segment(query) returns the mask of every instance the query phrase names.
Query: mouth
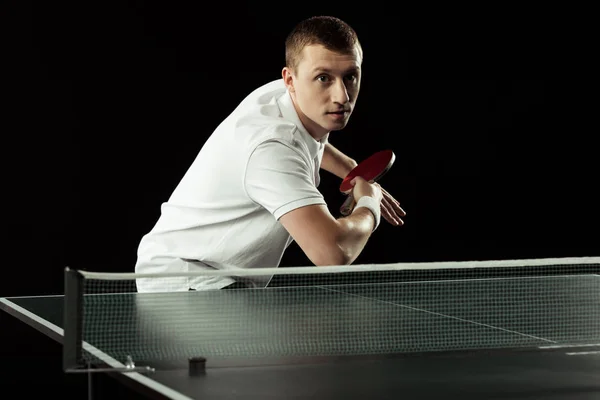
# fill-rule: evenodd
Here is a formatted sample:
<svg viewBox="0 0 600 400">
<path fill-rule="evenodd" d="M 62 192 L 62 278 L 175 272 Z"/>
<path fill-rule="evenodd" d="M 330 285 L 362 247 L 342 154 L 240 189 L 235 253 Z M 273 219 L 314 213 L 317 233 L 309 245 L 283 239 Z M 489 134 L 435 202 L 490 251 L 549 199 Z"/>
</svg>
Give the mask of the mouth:
<svg viewBox="0 0 600 400">
<path fill-rule="evenodd" d="M 340 117 L 345 115 L 349 113 L 349 110 L 340 110 L 338 111 L 328 112 L 327 114 L 331 115 L 340 116 Z"/>
</svg>

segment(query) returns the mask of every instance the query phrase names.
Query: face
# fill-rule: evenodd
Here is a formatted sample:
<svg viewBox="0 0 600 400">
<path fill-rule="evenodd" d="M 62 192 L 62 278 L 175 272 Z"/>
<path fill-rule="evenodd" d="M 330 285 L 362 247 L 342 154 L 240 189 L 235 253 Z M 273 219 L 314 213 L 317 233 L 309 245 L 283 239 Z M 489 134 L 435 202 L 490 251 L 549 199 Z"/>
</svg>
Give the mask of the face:
<svg viewBox="0 0 600 400">
<path fill-rule="evenodd" d="M 318 140 L 330 131 L 341 130 L 346 126 L 353 110 L 360 90 L 360 69 L 362 58 L 358 47 L 349 55 L 336 53 L 329 50 L 320 45 L 312 45 L 304 48 L 301 60 L 295 70 L 284 68 L 282 73 L 284 81 L 289 90 L 297 112 L 301 121 L 312 136 Z"/>
</svg>

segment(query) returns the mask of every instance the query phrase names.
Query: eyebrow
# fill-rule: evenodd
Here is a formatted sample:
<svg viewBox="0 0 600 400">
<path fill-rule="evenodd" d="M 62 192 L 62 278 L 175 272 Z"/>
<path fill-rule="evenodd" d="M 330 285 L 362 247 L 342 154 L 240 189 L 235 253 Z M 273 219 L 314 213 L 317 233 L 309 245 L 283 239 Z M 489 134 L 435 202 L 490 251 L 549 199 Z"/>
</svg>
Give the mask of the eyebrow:
<svg viewBox="0 0 600 400">
<path fill-rule="evenodd" d="M 313 73 L 322 72 L 327 73 L 331 73 L 334 71 L 330 69 L 323 67 L 316 67 L 313 69 Z M 359 67 L 352 67 L 344 71 L 344 75 L 351 73 L 357 73 L 361 70 L 360 69 Z"/>
</svg>

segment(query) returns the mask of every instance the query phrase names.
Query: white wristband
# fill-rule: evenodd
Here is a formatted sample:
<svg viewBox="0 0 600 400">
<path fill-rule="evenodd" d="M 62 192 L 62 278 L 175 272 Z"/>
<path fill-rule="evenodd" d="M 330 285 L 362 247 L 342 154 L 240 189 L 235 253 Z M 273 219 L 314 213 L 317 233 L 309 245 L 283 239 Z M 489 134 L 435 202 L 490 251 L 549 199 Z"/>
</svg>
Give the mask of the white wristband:
<svg viewBox="0 0 600 400">
<path fill-rule="evenodd" d="M 380 222 L 380 214 L 381 216 L 380 206 L 377 201 L 373 198 L 369 196 L 362 196 L 357 202 L 353 210 L 359 209 L 357 208 L 363 207 L 369 209 L 373 215 L 375 220 L 373 231 L 377 228 Z"/>
</svg>

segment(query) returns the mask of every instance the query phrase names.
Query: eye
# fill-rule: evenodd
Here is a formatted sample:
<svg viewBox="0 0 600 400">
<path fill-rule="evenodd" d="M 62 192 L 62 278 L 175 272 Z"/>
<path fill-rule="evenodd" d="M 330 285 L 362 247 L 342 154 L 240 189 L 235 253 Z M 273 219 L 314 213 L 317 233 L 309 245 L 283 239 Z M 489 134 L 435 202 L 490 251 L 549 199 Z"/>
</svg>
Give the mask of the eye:
<svg viewBox="0 0 600 400">
<path fill-rule="evenodd" d="M 317 77 L 317 81 L 318 80 L 322 82 L 326 82 L 330 79 L 325 75 L 320 75 Z"/>
<path fill-rule="evenodd" d="M 346 79 L 350 81 L 354 81 L 358 78 L 357 77 L 355 74 L 351 74 L 346 76 Z"/>
</svg>

